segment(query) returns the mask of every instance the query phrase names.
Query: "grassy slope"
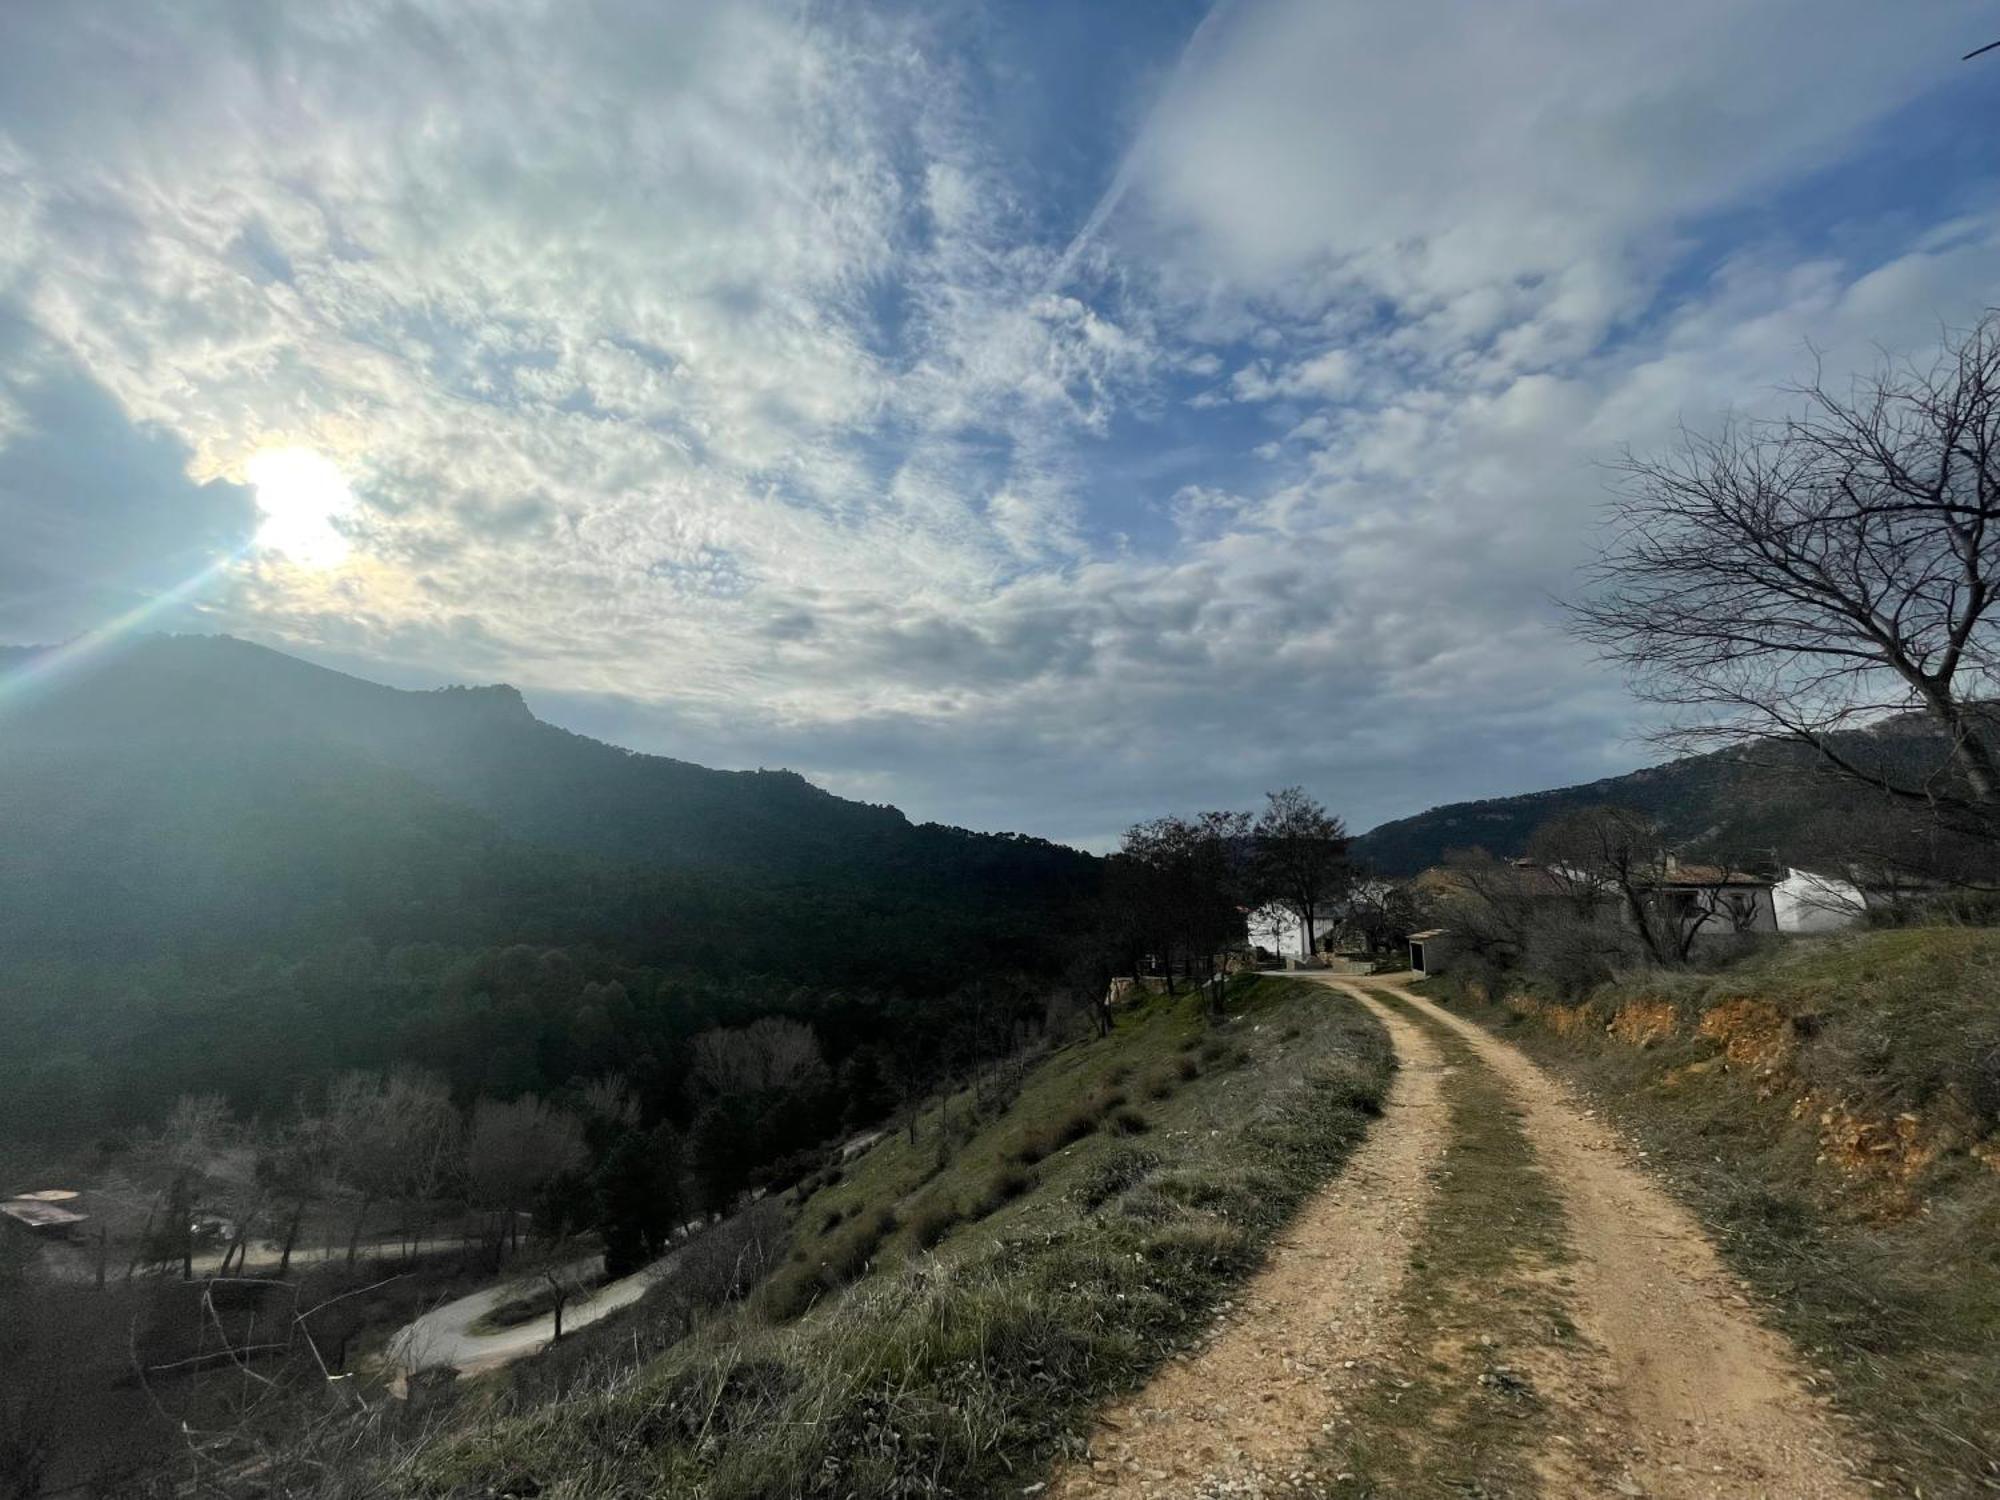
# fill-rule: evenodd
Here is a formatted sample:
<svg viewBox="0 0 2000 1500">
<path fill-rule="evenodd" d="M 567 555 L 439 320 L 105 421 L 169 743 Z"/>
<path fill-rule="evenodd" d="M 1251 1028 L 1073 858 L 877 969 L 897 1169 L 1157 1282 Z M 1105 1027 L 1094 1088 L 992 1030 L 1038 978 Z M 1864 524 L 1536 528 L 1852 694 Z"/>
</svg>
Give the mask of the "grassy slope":
<svg viewBox="0 0 2000 1500">
<path fill-rule="evenodd" d="M 1651 976 L 1606 988 L 1580 1009 L 1456 1003 L 1572 1078 L 1639 1138 L 1814 1365 L 1814 1379 L 1871 1439 L 1889 1487 L 1933 1497 L 2000 1493 L 2000 1170 L 2000 931 L 1916 929 L 1796 941 L 1718 976 Z"/>
<path fill-rule="evenodd" d="M 1151 997 L 1121 1015 L 1112 1035 L 1059 1049 L 1026 1076 L 1012 1100 L 974 1115 L 969 1094 L 927 1112 L 914 1145 L 901 1133 L 885 1139 L 799 1205 L 796 1254 L 748 1305 L 711 1323 L 668 1352 L 561 1403 L 495 1415 L 430 1450 L 408 1472 L 407 1487 L 427 1495 L 533 1493 L 546 1497 L 655 1492 L 714 1497 L 1019 1493 L 1062 1451 L 1074 1451 L 1098 1401 L 1139 1381 L 1206 1324 L 1213 1306 L 1258 1264 L 1271 1238 L 1314 1189 L 1338 1171 L 1382 1097 L 1391 1064 L 1386 1038 L 1368 1017 L 1316 987 L 1278 980 L 1234 980 L 1222 1024 L 1210 1026 L 1194 997 Z"/>
</svg>

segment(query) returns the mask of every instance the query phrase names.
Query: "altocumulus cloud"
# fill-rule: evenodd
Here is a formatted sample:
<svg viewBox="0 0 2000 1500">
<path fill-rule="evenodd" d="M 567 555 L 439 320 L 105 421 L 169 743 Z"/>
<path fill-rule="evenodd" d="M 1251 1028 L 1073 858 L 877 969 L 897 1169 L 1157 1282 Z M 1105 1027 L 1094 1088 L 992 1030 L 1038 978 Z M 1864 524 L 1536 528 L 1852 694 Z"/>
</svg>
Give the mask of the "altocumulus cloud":
<svg viewBox="0 0 2000 1500">
<path fill-rule="evenodd" d="M 659 3 L 132 7 L 85 1 L 18 11 L 0 65 L 0 305 L 19 355 L 0 414 L 11 637 L 72 632 L 134 590 L 161 586 L 109 509 L 145 517 L 148 560 L 191 570 L 249 538 L 244 466 L 260 448 L 308 446 L 338 463 L 357 495 L 342 564 L 310 573 L 250 551 L 204 602 L 206 622 L 404 680 L 508 677 L 563 723 L 718 764 L 785 764 L 924 815 L 1102 843 L 1133 817 L 1306 780 L 1361 823 L 1430 802 L 1606 773 L 1635 760 L 1629 702 L 1555 630 L 1550 604 L 1584 551 L 1605 458 L 1730 405 L 1766 405 L 1813 339 L 1835 370 L 1975 314 L 2000 268 L 2000 206 L 1970 140 L 1995 106 L 2000 70 L 1953 72 L 1982 7 L 1702 0 L 1671 7 L 1245 0 L 1207 13 L 1168 5 L 1057 23 L 1006 8 Z"/>
</svg>

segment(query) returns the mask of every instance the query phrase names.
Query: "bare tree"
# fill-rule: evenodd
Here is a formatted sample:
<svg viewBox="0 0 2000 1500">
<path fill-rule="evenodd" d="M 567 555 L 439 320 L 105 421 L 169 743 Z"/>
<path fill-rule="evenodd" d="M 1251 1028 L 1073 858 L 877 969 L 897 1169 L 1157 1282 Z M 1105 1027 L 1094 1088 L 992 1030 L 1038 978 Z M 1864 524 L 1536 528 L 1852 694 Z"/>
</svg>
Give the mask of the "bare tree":
<svg viewBox="0 0 2000 1500">
<path fill-rule="evenodd" d="M 1311 955 L 1319 912 L 1342 894 L 1352 881 L 1353 872 L 1348 852 L 1350 840 L 1343 823 L 1297 785 L 1267 794 L 1267 803 L 1252 831 L 1257 886 L 1297 915 L 1301 924 L 1301 956 Z"/>
<path fill-rule="evenodd" d="M 219 1094 L 184 1095 L 177 1099 L 162 1127 L 155 1149 L 168 1175 L 167 1187 L 156 1207 L 162 1214 L 158 1235 L 141 1251 L 156 1261 L 179 1259 L 183 1281 L 191 1278 L 194 1243 L 193 1219 L 200 1187 L 235 1130 L 226 1102 Z"/>
<path fill-rule="evenodd" d="M 1806 746 L 1837 772 L 1906 802 L 1923 803 L 1955 826 L 1989 828 L 2000 811 L 2000 780 L 1989 708 L 1997 684 L 1993 606 L 2000 583 L 2000 312 L 1990 312 L 1971 331 L 1946 335 L 1933 362 L 1886 364 L 1839 395 L 1818 379 L 1795 390 L 1800 410 L 1780 421 L 1734 421 L 1713 437 L 1684 432 L 1677 448 L 1662 458 L 1628 457 L 1610 543 L 1595 567 L 1590 598 L 1570 608 L 1576 632 L 1626 667 L 1643 696 L 1683 712 L 1663 737 L 1674 743 L 1782 742 Z M 1918 761 L 1875 752 L 1850 731 L 1910 709 L 1925 714 L 1943 739 L 1943 752 Z"/>
<path fill-rule="evenodd" d="M 1343 926 L 1364 943 L 1371 954 L 1391 948 L 1405 940 L 1410 932 L 1428 925 L 1428 903 L 1422 893 L 1411 885 L 1358 874 L 1339 904 Z"/>
<path fill-rule="evenodd" d="M 384 1103 L 383 1081 L 379 1075 L 357 1072 L 338 1076 L 329 1087 L 325 1129 L 328 1157 L 336 1178 L 354 1195 L 355 1203 L 346 1256 L 348 1265 L 355 1263 L 367 1214 L 374 1204 L 393 1191 L 400 1169 Z"/>
<path fill-rule="evenodd" d="M 580 1102 L 585 1118 L 611 1130 L 636 1128 L 641 1116 L 640 1104 L 633 1095 L 626 1079 L 621 1074 L 613 1073 L 589 1081 L 581 1092 Z"/>
<path fill-rule="evenodd" d="M 355 1195 L 356 1209 L 349 1236 L 347 1263 L 356 1260 L 366 1215 L 373 1204 L 392 1198 L 419 1206 L 419 1239 L 427 1224 L 430 1205 L 461 1170 L 463 1131 L 445 1081 L 421 1070 L 398 1068 L 385 1075 L 353 1073 L 338 1077 L 329 1088 L 329 1103 L 323 1126 L 325 1155 L 338 1179 Z"/>
<path fill-rule="evenodd" d="M 1481 974 L 1489 987 L 1503 983 L 1514 973 L 1526 974 L 1558 995 L 1574 996 L 1640 958 L 1645 948 L 1634 931 L 1638 918 L 1622 918 L 1614 904 L 1615 885 L 1609 875 L 1588 873 L 1582 864 L 1583 851 L 1568 846 L 1560 850 L 1561 874 L 1536 863 L 1500 861 L 1480 849 L 1455 851 L 1447 856 L 1435 916 L 1450 927 L 1457 964 L 1469 974 Z M 1615 858 L 1623 858 L 1638 891 L 1637 862 L 1614 844 Z M 1652 911 L 1641 891 L 1637 907 L 1652 932 Z M 1584 898 L 1586 888 L 1595 892 L 1594 900 Z"/>
<path fill-rule="evenodd" d="M 587 1156 L 580 1119 L 530 1094 L 511 1101 L 480 1100 L 475 1108 L 467 1148 L 467 1175 L 476 1203 L 493 1215 L 495 1227 L 494 1257 L 496 1265 L 504 1253 L 510 1230 L 518 1241 L 518 1218 L 541 1190 L 563 1174 L 579 1169 Z"/>
<path fill-rule="evenodd" d="M 1754 929 L 1760 909 L 1753 896 L 1728 889 L 1726 883 L 1695 889 L 1677 879 L 1677 861 L 1650 818 L 1634 810 L 1612 806 L 1578 808 L 1544 823 L 1530 838 L 1529 850 L 1537 875 L 1544 877 L 1576 918 L 1586 923 L 1612 908 L 1620 910 L 1648 956 L 1656 965 L 1686 964 L 1703 933 L 1719 921 L 1740 934 Z"/>
<path fill-rule="evenodd" d="M 439 1200 L 461 1180 L 465 1164 L 465 1126 L 444 1079 L 415 1069 L 397 1069 L 391 1073 L 383 1097 L 386 1130 L 393 1147 L 395 1166 L 391 1179 L 394 1190 L 415 1211 L 409 1253 L 420 1252 Z"/>
<path fill-rule="evenodd" d="M 324 1192 L 331 1173 L 325 1119 L 311 1111 L 301 1097 L 290 1119 L 269 1131 L 261 1141 L 255 1170 L 257 1179 L 282 1206 L 285 1222 L 277 1276 L 287 1276 L 308 1206 Z"/>
<path fill-rule="evenodd" d="M 798 1088 L 824 1080 L 827 1070 L 815 1033 L 808 1024 L 780 1017 L 765 1017 L 743 1028 L 710 1030 L 697 1035 L 692 1042 L 696 1075 L 714 1094 L 731 1096 Z"/>
</svg>

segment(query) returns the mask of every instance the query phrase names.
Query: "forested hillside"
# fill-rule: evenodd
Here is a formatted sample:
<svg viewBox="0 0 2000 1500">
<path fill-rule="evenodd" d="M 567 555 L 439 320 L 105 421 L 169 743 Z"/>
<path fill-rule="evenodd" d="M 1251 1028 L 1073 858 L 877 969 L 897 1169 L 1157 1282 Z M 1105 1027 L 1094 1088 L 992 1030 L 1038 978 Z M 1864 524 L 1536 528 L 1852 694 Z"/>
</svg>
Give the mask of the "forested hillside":
<svg viewBox="0 0 2000 1500">
<path fill-rule="evenodd" d="M 0 1135 L 146 1121 L 183 1092 L 218 1090 L 242 1111 L 269 1111 L 336 1070 L 415 1062 L 442 1072 L 463 1095 L 554 1090 L 616 1068 L 648 1086 L 655 1111 L 677 1113 L 675 1048 L 705 1026 L 773 1013 L 844 1021 L 827 1033 L 835 1058 L 884 1032 L 886 1015 L 920 1018 L 934 1067 L 965 987 L 1013 983 L 1021 1006 L 1061 964 L 1097 883 L 1097 860 L 1045 841 L 912 824 L 896 809 L 843 801 L 789 772 L 726 772 L 623 750 L 539 722 L 511 687 L 398 692 L 228 638 L 156 637 L 81 669 L 17 679 L 0 743 L 0 1011 L 23 1062 L 0 1114 Z M 0 670 L 33 668 L 32 653 L 13 651 Z"/>
<path fill-rule="evenodd" d="M 93 866 L 95 841 L 114 828 L 123 853 L 177 864 L 190 854 L 184 833 L 224 831 L 217 868 L 178 873 L 144 863 L 127 894 L 149 896 L 153 878 L 172 884 L 178 904 L 255 894 L 221 887 L 260 883 L 274 872 L 253 862 L 313 867 L 280 876 L 293 887 L 341 859 L 340 843 L 378 848 L 388 870 L 414 859 L 428 876 L 426 843 L 452 863 L 486 866 L 521 841 L 607 864 L 720 874 L 767 887 L 835 880 L 880 892 L 919 892 L 934 902 L 975 894 L 1006 906 L 1044 903 L 1067 883 L 1090 878 L 1088 857 L 1044 841 L 911 824 L 897 809 L 841 800 L 788 771 L 727 772 L 621 749 L 541 723 L 509 686 L 404 693 L 225 637 L 156 637 L 28 694 L 7 716 L 0 784 L 10 815 L 31 820 L 12 844 L 46 872 Z M 326 835 L 359 820 L 322 858 Z"/>
<path fill-rule="evenodd" d="M 1534 830 L 1561 814 L 1583 808 L 1617 805 L 1654 818 L 1664 842 L 1683 851 L 1741 863 L 1816 864 L 1878 853 L 1885 844 L 1913 836 L 1886 818 L 1882 801 L 1854 782 L 1827 774 L 1809 749 L 1764 745 L 1752 751 L 1731 749 L 1691 756 L 1583 785 L 1447 805 L 1380 825 L 1355 840 L 1354 855 L 1385 876 L 1409 876 L 1441 861 L 1450 850 L 1478 847 L 1503 858 L 1522 854 Z M 1946 759 L 1945 743 L 1924 719 L 1904 717 L 1838 737 L 1846 752 L 1863 765 L 1893 766 L 1906 777 L 1934 772 Z"/>
</svg>

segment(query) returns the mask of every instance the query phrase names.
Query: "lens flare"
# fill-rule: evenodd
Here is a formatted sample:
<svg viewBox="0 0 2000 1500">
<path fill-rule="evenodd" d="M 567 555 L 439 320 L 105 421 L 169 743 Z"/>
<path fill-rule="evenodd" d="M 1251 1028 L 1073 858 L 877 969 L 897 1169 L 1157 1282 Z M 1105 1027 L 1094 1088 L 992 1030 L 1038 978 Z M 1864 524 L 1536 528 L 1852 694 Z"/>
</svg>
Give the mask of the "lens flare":
<svg viewBox="0 0 2000 1500">
<path fill-rule="evenodd" d="M 240 550 L 214 560 L 199 572 L 132 609 L 59 646 L 39 651 L 11 670 L 0 672 L 0 714 L 40 688 L 59 682 L 65 675 L 139 638 L 176 607 L 193 601 L 243 558 Z"/>
</svg>

